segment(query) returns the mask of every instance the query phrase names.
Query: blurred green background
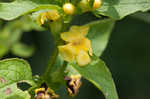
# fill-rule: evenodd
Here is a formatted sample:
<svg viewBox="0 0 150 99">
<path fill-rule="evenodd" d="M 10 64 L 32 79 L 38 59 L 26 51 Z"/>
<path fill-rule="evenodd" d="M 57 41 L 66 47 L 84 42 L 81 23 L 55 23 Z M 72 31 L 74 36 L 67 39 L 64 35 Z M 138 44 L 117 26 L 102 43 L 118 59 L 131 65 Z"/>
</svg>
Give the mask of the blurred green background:
<svg viewBox="0 0 150 99">
<path fill-rule="evenodd" d="M 150 15 L 148 16 L 142 14 L 142 15 L 138 13 L 127 17 L 120 21 L 117 21 L 112 33 L 110 37 L 110 39 L 106 49 L 101 57 L 105 62 L 109 68 L 113 76 L 117 89 L 119 97 L 119 99 L 150 99 L 149 88 L 150 90 L 150 35 Z M 44 70 L 46 65 L 47 65 L 49 57 L 50 57 L 52 48 L 52 43 L 53 41 L 49 32 L 44 31 L 46 32 L 30 31 L 32 32 L 25 32 L 22 37 L 21 41 L 29 45 L 33 44 L 35 47 L 35 52 L 33 56 L 29 58 L 24 58 L 29 61 L 29 62 L 32 67 L 33 75 L 41 74 Z M 101 92 L 93 85 L 87 81 L 83 79 L 83 85 L 78 95 L 72 99 L 104 99 L 104 98 Z M 66 96 L 66 92 L 62 86 L 61 90 L 58 91 L 61 95 L 60 99 L 67 99 L 70 97 Z M 15 56 L 10 53 L 4 57 L 2 58 L 18 57 L 16 56 Z M 92 18 L 89 15 L 88 19 Z"/>
</svg>

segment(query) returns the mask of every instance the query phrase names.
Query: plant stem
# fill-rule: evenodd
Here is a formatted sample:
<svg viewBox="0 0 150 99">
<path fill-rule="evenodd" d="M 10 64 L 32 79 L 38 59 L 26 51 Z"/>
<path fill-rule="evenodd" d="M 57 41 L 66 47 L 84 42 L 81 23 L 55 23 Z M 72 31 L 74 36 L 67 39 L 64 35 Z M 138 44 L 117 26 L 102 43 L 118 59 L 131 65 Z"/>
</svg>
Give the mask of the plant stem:
<svg viewBox="0 0 150 99">
<path fill-rule="evenodd" d="M 48 65 L 45 72 L 44 71 L 43 78 L 44 78 L 49 74 L 53 65 L 56 61 L 58 54 L 58 48 L 57 47 L 59 43 L 60 42 L 54 39 L 54 48 L 51 56 L 50 57 L 48 64 Z"/>
<path fill-rule="evenodd" d="M 63 73 L 67 66 L 67 62 L 64 62 L 62 66 L 57 70 L 57 67 L 56 69 L 55 64 L 58 59 L 58 53 L 59 55 L 58 49 L 58 45 L 64 44 L 65 43 L 61 40 L 60 36 L 60 32 L 65 31 L 67 26 L 64 26 L 64 23 L 62 26 L 62 21 L 60 20 L 59 19 L 58 23 L 49 24 L 52 35 L 53 35 L 54 43 L 52 55 L 51 55 L 49 60 L 48 65 L 42 77 L 44 81 L 45 82 L 50 81 L 47 83 L 50 83 L 54 81 L 51 79 L 55 79 L 53 77 L 53 73 L 56 73 L 56 71 L 60 73 L 62 72 Z M 55 75 L 57 76 L 60 74 Z"/>
</svg>

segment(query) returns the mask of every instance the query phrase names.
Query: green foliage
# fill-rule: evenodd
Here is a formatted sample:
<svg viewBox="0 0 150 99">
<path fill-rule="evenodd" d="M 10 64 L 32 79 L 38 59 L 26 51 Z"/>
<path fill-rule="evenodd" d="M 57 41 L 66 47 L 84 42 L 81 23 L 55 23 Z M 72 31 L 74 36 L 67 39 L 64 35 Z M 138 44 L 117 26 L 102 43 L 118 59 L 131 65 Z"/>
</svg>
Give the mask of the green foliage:
<svg viewBox="0 0 150 99">
<path fill-rule="evenodd" d="M 0 98 L 3 99 L 30 99 L 30 96 L 28 92 L 27 91 L 23 91 L 17 87 L 17 83 L 25 82 L 30 84 L 33 85 L 34 85 L 34 82 L 32 80 L 32 74 L 31 69 L 29 65 L 26 61 L 19 59 L 8 59 L 0 61 Z"/>
<path fill-rule="evenodd" d="M 92 43 L 92 46 L 93 52 L 95 55 L 100 56 L 106 47 L 107 43 L 109 39 L 110 34 L 113 28 L 114 24 L 115 21 L 110 19 L 106 19 L 102 20 L 89 23 L 88 25 L 90 26 L 90 30 L 88 34 L 88 39 L 89 37 Z"/>
<path fill-rule="evenodd" d="M 141 12 L 134 14 L 131 15 L 132 17 L 143 21 L 147 23 L 150 23 L 150 13 L 146 12 L 148 13 L 139 13 Z"/>
<path fill-rule="evenodd" d="M 138 11 L 146 11 L 150 9 L 150 2 L 146 0 L 119 0 L 113 1 L 107 0 L 103 0 L 102 7 L 95 11 L 95 14 L 99 15 L 101 14 L 105 16 L 108 16 L 115 19 L 120 19 L 128 15 Z M 31 12 L 38 10 L 47 8 L 50 9 L 54 8 L 58 8 L 59 7 L 55 6 L 44 4 L 49 2 L 47 0 L 43 5 L 39 4 L 43 1 L 36 2 L 38 1 L 34 2 L 33 2 L 29 0 L 19 0 L 9 3 L 0 3 L 0 18 L 7 20 L 11 20 L 16 18 L 20 16 L 28 13 Z"/>
<path fill-rule="evenodd" d="M 12 53 L 18 55 L 18 56 L 27 57 L 31 56 L 33 52 L 34 52 L 33 47 L 28 47 L 28 48 L 29 49 L 24 52 L 22 51 L 26 49 L 22 49 L 23 48 L 25 48 L 25 46 L 23 47 L 24 46 L 18 46 L 18 42 L 19 44 L 20 45 L 20 42 L 21 44 L 20 40 L 23 33 L 23 32 L 27 32 L 32 30 L 35 29 L 33 30 L 43 31 L 44 29 L 40 27 L 36 24 L 33 22 L 32 21 L 29 17 L 25 16 L 27 17 L 23 17 L 17 20 L 11 21 L 13 22 L 2 22 L 6 24 L 3 27 L 0 31 L 0 58 L 7 54 L 10 51 L 12 51 Z M 16 47 L 20 47 L 22 48 L 20 49 L 16 48 Z M 21 50 L 21 54 L 20 52 Z M 27 48 L 27 45 L 26 47 Z"/>
<path fill-rule="evenodd" d="M 19 0 L 9 3 L 0 3 L 0 18 L 8 20 L 11 20 L 17 18 L 19 16 L 23 15 L 32 9 L 36 8 L 37 5 L 36 4 L 32 2 L 27 0 L 23 1 L 24 0 L 20 1 Z"/>
<path fill-rule="evenodd" d="M 128 15 L 138 11 L 148 11 L 150 8 L 150 1 L 146 0 L 103 0 L 102 7 L 100 8 L 96 11 L 95 10 L 95 14 L 99 14 L 97 15 L 101 14 L 105 16 L 108 16 L 115 19 L 120 19 Z"/>
<path fill-rule="evenodd" d="M 60 8 L 56 5 L 44 4 L 46 5 L 39 4 L 39 5 L 29 0 L 24 0 L 26 1 L 22 0 L 18 0 L 10 3 L 0 3 L 0 18 L 3 19 L 8 20 L 12 20 L 22 15 L 24 15 L 28 13 L 30 13 L 44 9 L 59 9 L 60 11 Z"/>
</svg>

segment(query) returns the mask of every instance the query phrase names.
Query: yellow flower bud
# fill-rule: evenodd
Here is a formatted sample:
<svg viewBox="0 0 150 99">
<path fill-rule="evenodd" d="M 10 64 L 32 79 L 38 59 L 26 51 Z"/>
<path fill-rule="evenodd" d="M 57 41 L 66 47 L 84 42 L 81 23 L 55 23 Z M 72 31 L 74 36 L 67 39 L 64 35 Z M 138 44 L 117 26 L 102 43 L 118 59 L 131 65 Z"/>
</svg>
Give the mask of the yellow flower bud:
<svg viewBox="0 0 150 99">
<path fill-rule="evenodd" d="M 75 8 L 73 4 L 69 3 L 67 3 L 63 5 L 63 9 L 66 14 L 70 15 L 74 14 L 74 12 Z"/>
<path fill-rule="evenodd" d="M 102 4 L 101 0 L 94 0 L 93 7 L 95 9 L 99 8 L 101 5 Z"/>
</svg>

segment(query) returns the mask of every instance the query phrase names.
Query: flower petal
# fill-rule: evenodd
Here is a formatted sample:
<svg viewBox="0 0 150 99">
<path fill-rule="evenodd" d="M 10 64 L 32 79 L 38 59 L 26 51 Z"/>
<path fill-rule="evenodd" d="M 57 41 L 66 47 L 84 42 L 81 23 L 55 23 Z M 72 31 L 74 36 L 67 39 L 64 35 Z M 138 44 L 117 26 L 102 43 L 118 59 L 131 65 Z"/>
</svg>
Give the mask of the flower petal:
<svg viewBox="0 0 150 99">
<path fill-rule="evenodd" d="M 91 61 L 91 60 L 87 52 L 83 51 L 80 51 L 77 57 L 76 58 L 77 62 L 79 66 L 84 66 L 90 63 Z"/>
<path fill-rule="evenodd" d="M 80 40 L 86 36 L 88 32 L 89 28 L 88 26 L 72 26 L 69 31 L 70 32 L 64 32 L 61 34 L 61 38 L 65 41 L 70 42 L 74 42 Z"/>
<path fill-rule="evenodd" d="M 72 62 L 74 60 L 76 55 L 78 51 L 77 49 L 69 44 L 66 44 L 68 45 L 58 46 L 58 48 L 60 53 L 64 60 L 69 61 L 67 62 Z"/>
<path fill-rule="evenodd" d="M 41 24 L 44 24 L 47 19 L 46 13 L 42 13 L 41 16 Z"/>
<path fill-rule="evenodd" d="M 83 38 L 83 36 L 80 36 L 78 33 L 72 32 L 73 33 L 69 32 L 63 32 L 62 34 L 61 32 L 61 37 L 64 41 L 68 42 L 72 42 L 77 41 L 81 38 Z"/>
<path fill-rule="evenodd" d="M 84 44 L 88 49 L 89 54 L 92 56 L 93 51 L 92 50 L 91 41 L 87 38 L 85 38 L 84 43 Z"/>
<path fill-rule="evenodd" d="M 38 25 L 40 25 L 44 24 L 46 19 L 47 19 L 46 16 L 46 14 L 44 13 L 42 13 L 38 16 L 37 21 Z"/>
<path fill-rule="evenodd" d="M 52 11 L 43 12 L 39 15 L 37 19 L 37 23 L 40 25 L 44 24 L 46 20 L 50 20 L 55 21 L 60 18 L 60 16 L 57 11 L 58 10 L 50 10 Z"/>
<path fill-rule="evenodd" d="M 60 18 L 60 16 L 57 11 L 58 10 L 50 10 L 52 11 L 48 11 L 47 13 L 47 17 L 50 21 L 51 20 L 55 21 Z"/>
<path fill-rule="evenodd" d="M 88 38 L 84 38 L 80 40 L 72 43 L 73 46 L 80 50 L 82 50 L 88 52 L 89 52 L 89 53 L 92 57 L 92 51 L 91 42 Z"/>
<path fill-rule="evenodd" d="M 75 33 L 73 32 L 78 33 L 78 35 L 84 36 L 84 38 L 87 34 L 89 29 L 89 26 L 73 26 L 70 28 L 70 32 L 71 32 Z"/>
</svg>

